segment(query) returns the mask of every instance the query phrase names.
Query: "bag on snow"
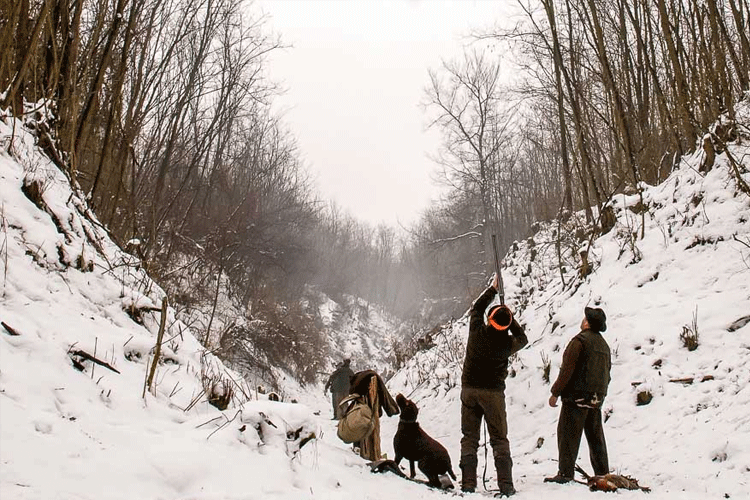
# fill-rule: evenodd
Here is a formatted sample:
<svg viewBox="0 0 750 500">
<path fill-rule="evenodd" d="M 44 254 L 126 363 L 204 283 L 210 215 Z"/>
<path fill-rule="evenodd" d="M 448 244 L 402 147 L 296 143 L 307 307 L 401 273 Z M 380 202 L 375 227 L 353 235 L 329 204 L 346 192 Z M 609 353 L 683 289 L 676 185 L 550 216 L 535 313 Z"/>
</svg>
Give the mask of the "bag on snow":
<svg viewBox="0 0 750 500">
<path fill-rule="evenodd" d="M 371 434 L 374 429 L 375 424 L 374 417 L 372 410 L 367 403 L 365 396 L 355 394 L 351 394 L 342 400 L 339 406 L 343 408 L 343 414 L 338 423 L 337 436 L 346 443 L 355 443 L 363 440 Z"/>
</svg>

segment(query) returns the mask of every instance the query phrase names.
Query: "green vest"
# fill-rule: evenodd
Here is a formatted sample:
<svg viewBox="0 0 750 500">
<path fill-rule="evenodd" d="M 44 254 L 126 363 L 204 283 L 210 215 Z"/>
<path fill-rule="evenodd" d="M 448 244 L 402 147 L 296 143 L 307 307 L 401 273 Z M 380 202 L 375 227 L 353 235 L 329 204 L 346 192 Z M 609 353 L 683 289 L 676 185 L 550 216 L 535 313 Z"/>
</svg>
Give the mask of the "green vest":
<svg viewBox="0 0 750 500">
<path fill-rule="evenodd" d="M 573 398 L 597 396 L 599 401 L 604 401 L 610 380 L 611 358 L 610 348 L 600 333 L 590 330 L 583 330 L 575 338 L 581 341 L 583 348 L 578 359 L 572 376 L 562 393 L 563 397 Z"/>
</svg>

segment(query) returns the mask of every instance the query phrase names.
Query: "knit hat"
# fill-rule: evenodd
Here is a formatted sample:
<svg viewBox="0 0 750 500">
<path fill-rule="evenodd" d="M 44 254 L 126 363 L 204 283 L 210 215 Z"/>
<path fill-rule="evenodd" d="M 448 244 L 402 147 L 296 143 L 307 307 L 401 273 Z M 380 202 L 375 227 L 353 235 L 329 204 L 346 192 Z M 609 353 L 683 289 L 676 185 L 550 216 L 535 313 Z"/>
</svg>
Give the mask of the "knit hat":
<svg viewBox="0 0 750 500">
<path fill-rule="evenodd" d="M 490 309 L 487 316 L 489 324 L 497 330 L 503 331 L 507 329 L 510 325 L 512 323 L 513 317 L 511 310 L 505 305 L 496 305 Z"/>
<path fill-rule="evenodd" d="M 588 323 L 591 329 L 598 332 L 602 332 L 606 331 L 606 316 L 604 312 L 601 308 L 595 308 L 585 307 L 585 316 Z"/>
</svg>

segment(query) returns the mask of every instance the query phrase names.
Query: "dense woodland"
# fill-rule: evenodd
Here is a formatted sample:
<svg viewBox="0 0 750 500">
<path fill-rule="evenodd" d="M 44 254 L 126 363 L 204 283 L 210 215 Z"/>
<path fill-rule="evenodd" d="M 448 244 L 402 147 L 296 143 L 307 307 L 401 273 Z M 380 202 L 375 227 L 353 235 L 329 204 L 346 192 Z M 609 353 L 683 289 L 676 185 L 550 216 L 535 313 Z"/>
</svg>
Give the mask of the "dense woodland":
<svg viewBox="0 0 750 500">
<path fill-rule="evenodd" d="M 252 4 L 239 0 L 0 0 L 0 107 L 35 127 L 40 144 L 87 198 L 116 241 L 133 253 L 179 304 L 213 311 L 220 295 L 231 297 L 247 315 L 273 323 L 276 338 L 305 338 L 313 364 L 302 378 L 309 378 L 326 362 L 314 317 L 298 303 L 314 289 L 334 298 L 349 294 L 365 298 L 397 316 L 424 326 L 463 312 L 491 270 L 489 235 L 498 234 L 503 251 L 515 240 L 529 237 L 534 221 L 555 219 L 584 208 L 590 225 L 599 226 L 610 196 L 663 180 L 683 155 L 701 146 L 706 152 L 706 165 L 732 134 L 733 107 L 750 89 L 750 3 L 746 0 L 546 0 L 517 2 L 514 25 L 476 33 L 463 58 L 425 69 L 424 111 L 427 120 L 443 134 L 443 146 L 432 154 L 448 193 L 411 228 L 370 227 L 322 200 L 314 191 L 293 135 L 270 108 L 278 90 L 267 68 L 267 56 L 285 43 L 270 31 Z M 724 114 L 726 127 L 710 127 Z M 518 78 L 503 78 L 511 70 Z"/>
</svg>

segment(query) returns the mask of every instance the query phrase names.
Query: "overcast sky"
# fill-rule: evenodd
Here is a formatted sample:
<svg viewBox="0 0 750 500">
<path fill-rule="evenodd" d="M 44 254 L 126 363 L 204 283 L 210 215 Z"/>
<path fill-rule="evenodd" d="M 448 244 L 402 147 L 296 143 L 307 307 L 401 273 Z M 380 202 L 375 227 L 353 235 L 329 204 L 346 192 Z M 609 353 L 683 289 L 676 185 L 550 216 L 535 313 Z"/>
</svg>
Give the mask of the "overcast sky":
<svg viewBox="0 0 750 500">
<path fill-rule="evenodd" d="M 427 156 L 437 150 L 440 138 L 438 130 L 426 130 L 427 118 L 420 105 L 428 79 L 428 68 L 438 68 L 442 60 L 460 54 L 469 29 L 490 26 L 510 0 L 326 0 L 257 0 L 254 6 L 269 15 L 268 27 L 282 36 L 282 42 L 292 47 L 272 53 L 269 69 L 272 78 L 283 83 L 287 91 L 277 102 L 285 110 L 284 121 L 298 140 L 303 159 L 316 179 L 318 192 L 361 220 L 374 224 L 411 225 L 439 192 L 432 179 L 435 166 Z"/>
</svg>

